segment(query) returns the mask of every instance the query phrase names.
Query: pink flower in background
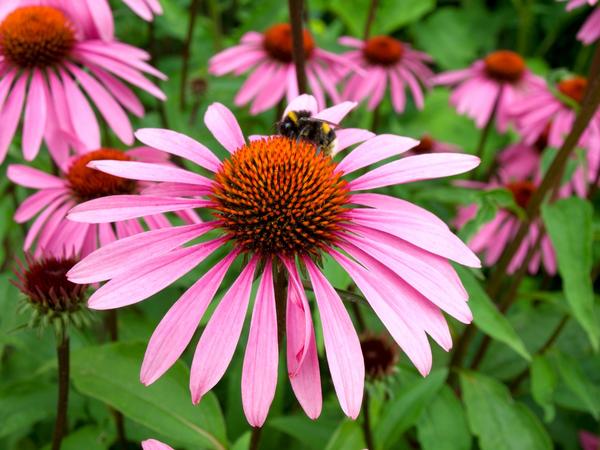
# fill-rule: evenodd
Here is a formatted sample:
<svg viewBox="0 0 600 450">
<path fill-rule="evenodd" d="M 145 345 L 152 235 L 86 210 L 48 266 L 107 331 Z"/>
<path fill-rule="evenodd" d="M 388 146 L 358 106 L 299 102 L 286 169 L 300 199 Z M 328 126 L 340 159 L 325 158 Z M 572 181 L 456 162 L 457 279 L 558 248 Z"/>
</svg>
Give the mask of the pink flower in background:
<svg viewBox="0 0 600 450">
<path fill-rule="evenodd" d="M 311 313 L 301 274 L 308 274 L 321 319 L 326 355 L 333 383 L 343 411 L 354 419 L 359 414 L 364 384 L 364 363 L 359 340 L 340 298 L 317 264 L 325 255 L 333 259 L 352 277 L 390 333 L 421 373 L 427 375 L 433 362 L 427 333 L 447 351 L 453 343 L 442 310 L 466 324 L 472 320 L 466 292 L 448 259 L 473 267 L 481 265 L 477 257 L 433 214 L 404 200 L 365 191 L 398 184 L 454 175 L 476 168 L 480 161 L 471 155 L 438 153 L 390 160 L 418 144 L 414 139 L 385 134 L 365 140 L 364 132 L 340 142 L 339 151 L 364 141 L 337 163 L 309 141 L 278 136 L 256 138 L 247 143 L 233 114 L 222 104 L 211 104 L 205 115 L 206 126 L 231 155 L 222 162 L 204 145 L 169 130 L 143 129 L 135 135 L 147 145 L 176 154 L 215 174 L 212 180 L 191 172 L 174 176 L 164 166 L 117 161 L 97 161 L 92 167 L 114 175 L 162 182 L 162 194 L 154 196 L 116 196 L 93 200 L 74 208 L 68 217 L 82 223 L 103 223 L 195 207 L 211 210 L 214 220 L 201 225 L 175 227 L 143 233 L 108 245 L 88 256 L 69 273 L 70 280 L 80 283 L 107 281 L 88 301 L 91 309 L 113 309 L 137 303 L 164 289 L 218 249 L 227 253 L 174 304 L 157 327 L 149 343 L 141 370 L 141 382 L 151 385 L 178 359 L 189 343 L 228 270 L 236 259 L 244 264 L 240 274 L 225 293 L 200 337 L 192 363 L 190 389 L 195 404 L 223 377 L 239 341 L 255 278 L 259 279 L 242 370 L 242 402 L 250 425 L 262 427 L 275 393 L 278 365 L 278 320 L 274 286 L 287 280 L 286 331 L 288 372 L 294 392 L 309 418 L 318 418 L 322 405 L 319 366 Z M 314 97 L 303 95 L 294 100 L 287 109 L 308 112 L 321 119 L 339 124 L 356 103 L 345 102 L 320 112 Z M 350 180 L 345 177 L 379 162 L 386 163 Z"/>
<path fill-rule="evenodd" d="M 497 160 L 502 179 L 503 178 L 528 179 L 540 180 L 541 172 L 541 157 L 543 153 L 548 146 L 548 140 L 549 124 L 545 132 L 541 134 L 534 143 L 530 144 L 523 142 L 512 144 L 498 153 Z"/>
<path fill-rule="evenodd" d="M 521 223 L 519 217 L 512 211 L 502 208 L 491 221 L 483 225 L 469 241 L 468 245 L 474 252 L 484 254 L 484 265 L 493 266 L 498 260 L 506 247 L 515 236 Z M 525 209 L 537 187 L 536 183 L 527 179 L 518 179 L 505 175 L 500 169 L 498 173 L 505 177 L 500 180 L 494 180 L 489 183 L 469 182 L 471 186 L 480 188 L 495 189 L 504 187 L 512 193 L 516 204 L 521 208 Z M 540 245 L 540 250 L 535 253 L 529 264 L 528 269 L 531 274 L 537 273 L 542 262 L 547 272 L 553 276 L 556 272 L 556 259 L 554 250 L 548 235 L 543 235 Z M 512 274 L 521 267 L 529 251 L 538 241 L 540 226 L 539 220 L 531 225 L 527 236 L 508 267 L 508 272 Z M 478 210 L 477 204 L 460 209 L 455 224 L 460 228 L 464 227 L 476 214 Z"/>
<path fill-rule="evenodd" d="M 157 440 L 153 439 L 149 439 L 142 442 L 142 449 L 145 450 L 173 450 L 173 448 Z"/>
<path fill-rule="evenodd" d="M 587 45 L 594 43 L 600 36 L 600 8 L 595 8 L 583 25 L 577 35 L 577 39 Z M 587 4 L 594 7 L 598 2 L 598 0 L 569 0 L 566 8 L 568 12 Z"/>
<path fill-rule="evenodd" d="M 38 0 L 35 6 L 22 6 L 3 11 L 4 15 L 0 17 L 0 135 L 0 162 L 3 161 L 23 115 L 22 136 L 22 147 L 25 159 L 34 160 L 44 140 L 56 161 L 66 161 L 70 147 L 83 149 L 100 147 L 100 130 L 92 104 L 95 106 L 121 141 L 127 144 L 133 144 L 133 132 L 125 110 L 142 117 L 145 109 L 135 94 L 123 81 L 140 88 L 161 99 L 165 98 L 163 93 L 145 77 L 144 72 L 164 79 L 162 74 L 148 64 L 149 55 L 144 51 L 116 41 L 103 41 L 85 37 L 92 32 L 86 23 L 77 22 L 78 13 L 77 2 L 60 2 L 61 7 L 54 6 L 55 0 Z"/>
<path fill-rule="evenodd" d="M 155 15 L 161 15 L 163 11 L 161 6 L 159 0 L 122 0 L 126 5 L 142 18 L 147 21 L 152 21 Z M 95 0 L 86 0 L 89 2 Z"/>
<path fill-rule="evenodd" d="M 593 434 L 586 431 L 580 431 L 579 436 L 582 450 L 600 450 L 600 438 L 596 435 Z"/>
<path fill-rule="evenodd" d="M 248 71 L 252 72 L 242 86 L 234 100 L 237 107 L 251 103 L 250 113 L 257 114 L 269 109 L 286 97 L 288 102 L 298 95 L 295 66 L 293 62 L 291 28 L 288 23 L 272 25 L 263 33 L 249 32 L 242 36 L 240 44 L 225 50 L 212 57 L 209 62 L 209 73 L 220 76 L 230 73 L 239 75 Z M 304 51 L 306 59 L 306 70 L 309 87 L 316 99 L 320 108 L 325 107 L 325 93 L 335 104 L 341 100 L 336 88 L 336 84 L 340 77 L 341 70 L 348 65 L 346 59 L 317 47 L 310 33 L 304 29 Z"/>
<path fill-rule="evenodd" d="M 498 128 L 503 131 L 507 128 L 509 120 L 509 108 L 526 96 L 533 87 L 543 84 L 543 80 L 533 74 L 528 70 L 522 57 L 513 51 L 501 50 L 489 54 L 483 59 L 476 61 L 470 68 L 438 74 L 434 79 L 434 84 L 456 86 L 449 100 L 459 113 L 467 116 L 473 119 L 478 127 L 482 128 L 491 119 L 497 101 L 496 121 Z"/>
<path fill-rule="evenodd" d="M 432 63 L 432 58 L 425 53 L 413 50 L 410 45 L 388 36 L 378 36 L 370 38 L 366 41 L 346 36 L 339 39 L 340 44 L 357 49 L 342 55 L 356 66 L 364 70 L 361 74 L 346 68 L 345 73 L 351 72 L 345 87 L 343 95 L 344 99 L 360 101 L 368 98 L 367 107 L 371 110 L 379 106 L 389 86 L 391 101 L 395 111 L 399 113 L 404 111 L 406 103 L 405 91 L 408 85 L 417 108 L 422 109 L 424 104 L 423 90 L 421 86 L 430 87 L 433 73 L 425 63 Z"/>
<path fill-rule="evenodd" d="M 113 224 L 109 223 L 94 225 L 72 222 L 67 219 L 67 213 L 73 206 L 93 198 L 116 194 L 137 193 L 143 188 L 151 189 L 150 183 L 138 182 L 108 175 L 87 167 L 88 162 L 103 159 L 152 162 L 176 171 L 175 167 L 167 165 L 168 158 L 164 153 L 145 147 L 139 147 L 126 152 L 110 149 L 102 149 L 90 152 L 74 157 L 62 167 L 60 177 L 23 165 L 10 165 L 7 172 L 8 177 L 13 183 L 38 191 L 23 202 L 16 211 L 14 218 L 16 222 L 23 223 L 35 218 L 27 234 L 24 244 L 25 252 L 34 247 L 36 257 L 43 254 L 60 255 L 64 253 L 84 256 L 101 246 L 120 238 L 129 236 L 145 230 L 138 219 L 127 220 Z M 169 221 L 160 214 L 143 217 L 149 229 L 156 229 L 169 226 Z M 194 214 L 185 211 L 182 217 L 190 223 L 199 221 Z"/>
<path fill-rule="evenodd" d="M 553 88 L 544 83 L 535 87 L 526 98 L 511 106 L 510 113 L 514 119 L 516 127 L 526 144 L 532 145 L 546 134 L 548 146 L 558 148 L 563 144 L 564 140 L 571 130 L 576 118 L 576 109 L 582 102 L 587 85 L 586 77 L 574 76 L 561 81 Z M 594 181 L 600 167 L 600 112 L 597 112 L 584 132 L 578 145 L 585 150 L 585 155 L 587 162 L 587 167 L 580 167 L 575 173 L 571 183 L 575 192 L 582 197 L 586 196 L 588 182 Z"/>
</svg>

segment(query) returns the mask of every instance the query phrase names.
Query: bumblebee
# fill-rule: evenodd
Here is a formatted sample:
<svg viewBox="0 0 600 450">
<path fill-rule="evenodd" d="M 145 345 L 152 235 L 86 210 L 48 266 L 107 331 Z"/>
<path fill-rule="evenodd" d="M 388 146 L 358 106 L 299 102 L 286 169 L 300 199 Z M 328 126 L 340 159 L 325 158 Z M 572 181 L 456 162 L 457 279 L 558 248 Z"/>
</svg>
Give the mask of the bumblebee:
<svg viewBox="0 0 600 450">
<path fill-rule="evenodd" d="M 323 120 L 312 117 L 311 111 L 289 111 L 281 121 L 276 124 L 277 132 L 281 135 L 293 139 L 301 139 L 312 143 L 316 145 L 318 151 L 322 152 L 330 156 L 334 151 L 337 145 L 337 138 L 334 129 L 335 125 Z"/>
</svg>

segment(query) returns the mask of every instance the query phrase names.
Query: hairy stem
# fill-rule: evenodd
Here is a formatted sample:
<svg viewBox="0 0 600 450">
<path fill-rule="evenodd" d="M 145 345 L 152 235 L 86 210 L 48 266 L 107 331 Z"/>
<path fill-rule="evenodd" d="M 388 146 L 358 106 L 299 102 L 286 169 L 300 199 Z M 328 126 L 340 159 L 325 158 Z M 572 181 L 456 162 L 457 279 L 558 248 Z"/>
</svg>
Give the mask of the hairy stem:
<svg viewBox="0 0 600 450">
<path fill-rule="evenodd" d="M 304 44 L 303 33 L 303 19 L 304 0 L 288 0 L 289 13 L 292 33 L 293 47 L 292 49 L 294 62 L 296 71 L 296 76 L 299 94 L 303 94 L 307 92 L 307 80 L 305 64 Z"/>
<path fill-rule="evenodd" d="M 69 389 L 69 338 L 64 329 L 58 343 L 57 348 L 58 374 L 58 391 L 57 412 L 55 421 L 55 425 L 52 444 L 52 450 L 60 450 L 61 444 L 63 437 L 66 433 L 67 423 L 68 399 Z"/>
<path fill-rule="evenodd" d="M 482 159 L 484 155 L 485 151 L 486 144 L 495 121 L 497 115 L 497 111 L 503 94 L 504 88 L 500 87 L 496 98 L 489 118 L 482 130 L 478 144 L 475 154 L 478 158 Z M 476 170 L 471 172 L 471 176 L 475 176 L 477 172 Z"/>
</svg>

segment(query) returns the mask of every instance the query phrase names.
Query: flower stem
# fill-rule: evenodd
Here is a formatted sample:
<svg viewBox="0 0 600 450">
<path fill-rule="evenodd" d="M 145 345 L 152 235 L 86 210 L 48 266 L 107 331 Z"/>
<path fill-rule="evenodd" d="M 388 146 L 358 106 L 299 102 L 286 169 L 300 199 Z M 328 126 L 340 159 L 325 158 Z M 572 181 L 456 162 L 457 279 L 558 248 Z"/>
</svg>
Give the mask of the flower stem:
<svg viewBox="0 0 600 450">
<path fill-rule="evenodd" d="M 69 393 L 69 339 L 66 330 L 63 329 L 57 347 L 58 375 L 58 391 L 57 412 L 55 422 L 55 426 L 52 444 L 52 450 L 60 450 L 62 439 L 65 434 L 67 426 L 68 395 Z"/>
<path fill-rule="evenodd" d="M 522 223 L 517 233 L 501 257 L 494 272 L 489 280 L 488 293 L 493 298 L 497 296 L 506 276 L 506 271 L 509 265 L 524 239 L 527 235 L 531 222 L 535 220 L 539 214 L 540 207 L 549 192 L 559 186 L 567 163 L 575 149 L 579 140 L 598 108 L 600 101 L 600 77 L 597 72 L 595 77 L 591 79 L 583 101 L 582 106 L 571 130 L 549 168 L 537 190 L 533 194 L 526 211 L 527 218 Z M 600 52 L 600 46 L 596 47 L 596 53 Z"/>
<path fill-rule="evenodd" d="M 180 110 L 183 111 L 186 106 L 186 94 L 188 82 L 189 63 L 191 52 L 191 43 L 192 43 L 198 9 L 200 2 L 199 0 L 192 0 L 189 9 L 189 19 L 186 37 L 182 51 L 182 63 L 180 87 Z"/>
<path fill-rule="evenodd" d="M 375 449 L 372 431 L 371 428 L 371 424 L 369 404 L 370 400 L 368 391 L 365 386 L 363 402 L 362 410 L 363 418 L 362 426 L 366 447 L 368 449 Z"/>
<path fill-rule="evenodd" d="M 371 1 L 363 35 L 363 39 L 366 41 L 369 37 L 371 33 L 372 25 L 374 21 L 376 12 L 379 2 L 379 0 L 371 0 Z"/>
<path fill-rule="evenodd" d="M 303 29 L 303 24 L 302 20 L 303 16 L 304 0 L 288 0 L 289 13 L 292 32 L 292 37 L 293 45 L 292 47 L 294 64 L 295 64 L 298 93 L 303 94 L 307 92 L 307 80 L 305 64 Z"/>
<path fill-rule="evenodd" d="M 254 427 L 256 428 L 252 428 L 252 431 L 249 445 L 248 450 L 258 450 L 259 448 L 260 439 L 262 431 L 262 427 Z"/>
<path fill-rule="evenodd" d="M 219 8 L 219 2 L 216 0 L 209 0 L 207 5 L 212 23 L 213 31 L 214 47 L 216 51 L 220 51 L 223 47 L 222 39 L 223 33 L 222 29 L 221 18 Z"/>
<path fill-rule="evenodd" d="M 107 332 L 109 340 L 112 342 L 118 342 L 118 314 L 117 310 L 108 310 L 105 319 L 105 328 Z M 127 441 L 124 422 L 124 418 L 121 412 L 113 408 L 109 408 L 114 418 L 117 435 L 117 441 L 122 449 L 125 449 L 127 445 Z"/>
<path fill-rule="evenodd" d="M 378 128 L 379 128 L 381 116 L 381 103 L 382 105 L 381 101 L 375 108 L 372 113 L 370 131 L 376 133 Z"/>
</svg>

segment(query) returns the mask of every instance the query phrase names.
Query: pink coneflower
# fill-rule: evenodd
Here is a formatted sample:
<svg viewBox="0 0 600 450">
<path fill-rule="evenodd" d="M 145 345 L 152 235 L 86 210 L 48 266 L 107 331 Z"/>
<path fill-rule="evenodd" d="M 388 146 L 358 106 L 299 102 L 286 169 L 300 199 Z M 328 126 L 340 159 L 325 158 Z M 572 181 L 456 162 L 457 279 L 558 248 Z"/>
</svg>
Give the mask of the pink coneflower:
<svg viewBox="0 0 600 450">
<path fill-rule="evenodd" d="M 433 73 L 426 64 L 432 62 L 432 58 L 427 54 L 412 49 L 410 45 L 389 36 L 375 36 L 365 41 L 360 39 L 347 36 L 340 38 L 339 43 L 356 49 L 342 55 L 355 65 L 363 69 L 364 73 L 352 73 L 348 80 L 343 93 L 344 98 L 350 100 L 361 101 L 368 98 L 367 108 L 371 110 L 377 107 L 382 100 L 389 85 L 391 99 L 394 110 L 399 113 L 404 112 L 406 101 L 405 89 L 408 85 L 417 108 L 422 109 L 424 104 L 423 90 L 421 86 L 430 87 Z"/>
<path fill-rule="evenodd" d="M 166 444 L 154 439 L 149 439 L 142 442 L 142 449 L 145 450 L 173 450 L 173 448 Z"/>
<path fill-rule="evenodd" d="M 38 190 L 20 205 L 13 218 L 19 223 L 27 222 L 37 216 L 27 234 L 24 244 L 24 250 L 29 250 L 35 244 L 35 255 L 48 254 L 53 255 L 72 254 L 85 256 L 100 246 L 121 238 L 143 231 L 142 223 L 137 219 L 122 221 L 113 225 L 109 224 L 90 225 L 69 221 L 66 216 L 68 211 L 77 204 L 96 198 L 110 195 L 138 193 L 142 188 L 152 189 L 151 185 L 109 175 L 87 167 L 90 162 L 104 159 L 128 161 L 143 161 L 166 165 L 171 170 L 178 171 L 172 166 L 168 166 L 165 154 L 146 147 L 139 147 L 126 152 L 112 149 L 101 149 L 76 156 L 62 167 L 60 177 L 23 165 L 10 165 L 7 172 L 8 178 L 16 184 Z M 144 217 L 144 221 L 150 229 L 156 229 L 170 225 L 168 220 L 159 214 Z M 195 221 L 195 216 L 185 213 L 184 217 L 188 222 Z"/>
<path fill-rule="evenodd" d="M 288 101 L 298 96 L 295 67 L 293 61 L 291 27 L 287 22 L 271 26 L 263 33 L 249 32 L 242 36 L 240 44 L 223 51 L 212 57 L 209 63 L 209 73 L 219 76 L 229 73 L 239 75 L 250 70 L 252 72 L 235 97 L 235 105 L 241 106 L 251 103 L 250 113 L 257 114 L 269 109 L 286 97 Z M 304 51 L 306 59 L 306 70 L 309 86 L 321 109 L 325 106 L 325 93 L 335 103 L 339 103 L 340 97 L 336 89 L 336 83 L 340 76 L 340 70 L 348 64 L 344 58 L 317 47 L 312 36 L 308 30 L 304 30 Z"/>
<path fill-rule="evenodd" d="M 582 27 L 577 34 L 577 39 L 587 45 L 591 44 L 600 38 L 600 9 L 596 7 L 586 20 Z M 566 8 L 568 12 L 587 4 L 594 7 L 598 2 L 598 0 L 569 0 Z"/>
<path fill-rule="evenodd" d="M 212 180 L 190 172 L 174 177 L 160 165 L 136 165 L 121 161 L 98 161 L 93 166 L 110 174 L 164 182 L 163 196 L 115 196 L 90 201 L 71 210 L 70 219 L 87 223 L 102 223 L 193 207 L 210 209 L 214 218 L 200 228 L 176 227 L 145 233 L 110 244 L 87 257 L 68 274 L 73 282 L 110 281 L 95 292 L 88 305 L 96 309 L 118 308 L 144 300 L 193 269 L 216 249 L 227 248 L 229 253 L 190 288 L 169 310 L 150 339 L 141 371 L 141 382 L 151 385 L 181 356 L 234 259 L 243 260 L 243 270 L 218 304 L 197 345 L 191 369 L 190 388 L 194 404 L 220 380 L 232 358 L 242 330 L 255 276 L 259 279 L 242 371 L 242 401 L 249 424 L 262 427 L 274 396 L 278 369 L 278 327 L 284 325 L 280 313 L 286 311 L 287 361 L 291 385 L 309 418 L 317 418 L 322 405 L 318 359 L 311 314 L 301 275 L 307 273 L 320 315 L 329 370 L 343 411 L 354 419 L 359 413 L 364 385 L 364 363 L 358 336 L 337 292 L 319 269 L 318 262 L 327 254 L 349 273 L 399 345 L 424 376 L 431 369 L 432 357 L 426 333 L 447 350 L 451 347 L 451 337 L 441 309 L 467 324 L 472 318 L 464 288 L 447 259 L 476 268 L 480 261 L 436 216 L 409 202 L 380 194 L 362 192 L 386 186 L 459 174 L 478 166 L 478 158 L 461 154 L 420 155 L 388 162 L 357 177 L 347 176 L 403 153 L 418 143 L 413 139 L 387 134 L 368 139 L 337 163 L 308 140 L 274 136 L 246 142 L 234 115 L 222 104 L 212 104 L 208 109 L 204 121 L 217 140 L 232 154 L 222 162 L 209 149 L 187 137 L 168 130 L 143 129 L 135 135 L 146 144 L 186 158 L 214 174 Z M 338 124 L 354 105 L 346 103 L 318 112 L 315 99 L 303 95 L 291 103 L 290 109 L 306 111 Z M 287 302 L 276 304 L 274 284 L 283 283 L 287 277 Z M 213 231 L 211 241 L 197 242 L 208 231 Z M 195 239 L 195 245 L 181 246 Z"/>
<path fill-rule="evenodd" d="M 91 25 L 77 21 L 78 13 L 77 2 L 61 2 L 59 8 L 54 0 L 37 0 L 35 6 L 21 6 L 10 9 L 0 19 L 0 136 L 0 162 L 4 160 L 9 145 L 18 127 L 22 113 L 24 117 L 22 144 L 24 156 L 28 161 L 35 158 L 44 139 L 56 160 L 66 159 L 69 147 L 100 148 L 100 131 L 90 99 L 117 136 L 126 144 L 133 144 L 132 129 L 125 109 L 140 117 L 144 114 L 143 105 L 122 79 L 164 100 L 164 94 L 144 76 L 144 72 L 163 78 L 162 74 L 147 64 L 148 54 L 134 47 L 115 41 L 103 41 L 86 37 Z"/>
<path fill-rule="evenodd" d="M 493 266 L 498 260 L 506 247 L 516 234 L 520 226 L 521 222 L 515 212 L 505 209 L 501 209 L 492 220 L 481 227 L 468 243 L 473 251 L 484 254 L 484 262 L 486 266 Z M 537 187 L 535 182 L 525 179 L 516 179 L 509 176 L 500 180 L 494 180 L 488 184 L 478 183 L 484 188 L 495 189 L 503 187 L 512 193 L 515 203 L 521 208 L 525 209 Z M 541 240 L 539 249 L 530 260 L 528 267 L 529 272 L 533 274 L 537 273 L 542 262 L 547 272 L 552 275 L 556 273 L 556 259 L 554 250 L 548 236 L 544 235 Z M 508 273 L 513 273 L 521 267 L 530 249 L 537 244 L 540 227 L 540 221 L 533 223 L 530 227 L 528 235 L 515 255 L 508 268 Z M 477 205 L 471 205 L 460 210 L 456 222 L 459 227 L 463 226 L 474 217 L 477 211 Z M 469 182 L 472 186 L 476 182 Z M 504 173 L 500 169 L 499 174 Z"/>
<path fill-rule="evenodd" d="M 503 178 L 526 179 L 530 179 L 539 180 L 541 175 L 541 158 L 543 153 L 548 146 L 548 140 L 549 124 L 543 133 L 538 137 L 534 143 L 530 144 L 522 141 L 512 144 L 500 152 L 497 157 L 498 165 Z"/>
<path fill-rule="evenodd" d="M 587 79 L 579 76 L 573 76 L 564 79 L 551 88 L 545 82 L 531 90 L 530 94 L 519 102 L 511 106 L 510 112 L 514 119 L 517 129 L 522 136 L 525 144 L 533 144 L 547 133 L 548 146 L 557 148 L 561 146 L 572 128 L 576 118 L 577 110 L 583 99 L 587 85 Z M 600 111 L 593 117 L 580 139 L 579 146 L 586 150 L 587 167 L 580 167 L 574 175 L 572 184 L 577 194 L 585 197 L 587 182 L 594 180 L 600 167 Z"/>
<path fill-rule="evenodd" d="M 508 108 L 522 99 L 534 87 L 542 83 L 541 79 L 533 74 L 528 70 L 522 57 L 514 52 L 506 50 L 500 50 L 488 54 L 484 59 L 476 61 L 472 66 L 466 69 L 448 72 L 435 76 L 435 84 L 457 86 L 450 99 L 452 105 L 456 107 L 457 111 L 473 119 L 479 128 L 485 127 L 496 108 L 496 117 L 497 125 L 500 130 L 505 130 L 509 120 Z"/>
</svg>

